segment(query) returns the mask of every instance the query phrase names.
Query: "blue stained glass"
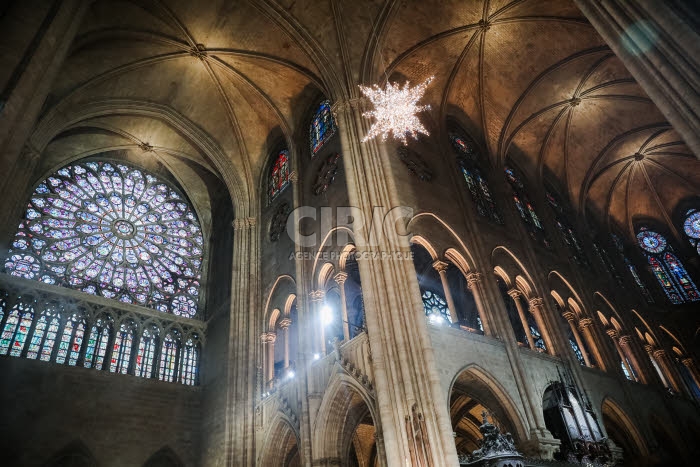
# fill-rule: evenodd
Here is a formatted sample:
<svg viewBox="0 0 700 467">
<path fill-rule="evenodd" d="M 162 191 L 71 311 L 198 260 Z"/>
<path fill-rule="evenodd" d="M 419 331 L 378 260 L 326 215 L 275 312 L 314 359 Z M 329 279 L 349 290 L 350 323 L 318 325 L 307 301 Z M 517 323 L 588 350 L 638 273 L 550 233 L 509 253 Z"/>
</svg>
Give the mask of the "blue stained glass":
<svg viewBox="0 0 700 467">
<path fill-rule="evenodd" d="M 546 236 L 542 225 L 533 205 L 525 192 L 525 188 L 521 180 L 512 168 L 507 167 L 504 169 L 507 180 L 513 191 L 513 196 L 514 202 L 523 222 L 526 226 L 531 236 L 540 242 L 546 247 L 550 248 L 550 243 Z"/>
<path fill-rule="evenodd" d="M 582 352 L 577 343 L 574 339 L 570 338 L 569 339 L 569 343 L 577 359 L 582 366 L 586 366 L 584 357 Z"/>
<path fill-rule="evenodd" d="M 106 162 L 91 161 L 78 163 L 62 168 L 37 187 L 17 232 L 4 268 L 10 274 L 28 279 L 39 280 L 66 287 L 73 287 L 132 303 L 144 303 L 143 297 L 158 289 L 162 291 L 166 302 L 171 303 L 175 296 L 185 297 L 186 308 L 177 301 L 167 309 L 171 312 L 178 311 L 182 316 L 193 317 L 197 311 L 197 297 L 179 286 L 163 287 L 173 280 L 171 272 L 186 279 L 186 287 L 199 276 L 202 263 L 202 249 L 192 247 L 203 244 L 201 229 L 196 216 L 184 197 L 162 180 L 127 164 L 114 165 Z M 159 245 L 169 248 L 164 266 L 154 262 L 164 254 Z M 129 290 L 123 290 L 125 271 L 130 271 L 132 279 Z M 146 301 L 145 305 L 163 310 L 162 303 L 157 304 Z M 111 277 L 113 271 L 120 271 L 119 278 Z M 107 285 L 117 290 L 106 289 Z"/>
<path fill-rule="evenodd" d="M 312 156 L 316 154 L 325 143 L 336 133 L 337 129 L 336 124 L 332 115 L 330 101 L 326 101 L 322 101 L 310 124 L 309 132 L 310 136 L 310 147 Z"/>
<path fill-rule="evenodd" d="M 663 258 L 665 263 L 685 300 L 686 301 L 696 301 L 700 300 L 700 294 L 696 286 L 678 258 L 674 255 L 668 252 L 663 255 Z"/>
</svg>

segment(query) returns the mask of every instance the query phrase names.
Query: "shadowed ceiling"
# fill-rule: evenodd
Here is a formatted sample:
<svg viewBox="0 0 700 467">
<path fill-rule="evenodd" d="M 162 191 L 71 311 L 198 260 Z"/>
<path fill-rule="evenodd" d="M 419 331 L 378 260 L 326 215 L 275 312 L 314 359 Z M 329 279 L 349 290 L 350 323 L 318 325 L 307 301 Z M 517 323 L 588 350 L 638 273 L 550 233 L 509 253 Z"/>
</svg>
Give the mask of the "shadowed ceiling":
<svg viewBox="0 0 700 467">
<path fill-rule="evenodd" d="M 550 177 L 579 213 L 592 212 L 601 220 L 619 225 L 629 232 L 635 219 L 646 218 L 668 224 L 677 203 L 700 192 L 700 163 L 570 0 L 443 0 L 427 1 L 253 0 L 249 1 L 133 0 L 97 0 L 92 4 L 65 65 L 51 93 L 44 112 L 44 124 L 62 115 L 69 124 L 45 149 L 59 162 L 62 154 L 93 154 L 112 147 L 139 152 L 149 151 L 162 159 L 197 164 L 217 174 L 228 171 L 243 195 L 253 200 L 267 155 L 281 138 L 301 145 L 309 109 L 322 93 L 335 100 L 357 94 L 357 84 L 396 73 L 416 83 L 435 75 L 425 99 L 433 108 L 424 118 L 435 123 L 454 115 L 488 149 L 494 166 L 500 167 L 509 159 L 536 180 Z M 206 134 L 226 160 L 215 160 L 159 112 L 165 109 L 178 115 Z M 105 102 L 112 103 L 109 111 L 91 113 L 80 110 Z"/>
</svg>

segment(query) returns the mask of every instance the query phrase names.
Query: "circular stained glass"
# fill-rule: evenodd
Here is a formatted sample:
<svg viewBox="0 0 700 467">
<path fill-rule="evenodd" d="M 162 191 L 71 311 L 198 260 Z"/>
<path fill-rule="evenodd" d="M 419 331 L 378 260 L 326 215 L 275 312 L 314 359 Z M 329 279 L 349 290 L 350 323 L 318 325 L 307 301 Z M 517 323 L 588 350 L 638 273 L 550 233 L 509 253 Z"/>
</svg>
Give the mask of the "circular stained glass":
<svg viewBox="0 0 700 467">
<path fill-rule="evenodd" d="M 32 195 L 5 264 L 7 272 L 13 275 L 68 287 L 128 303 L 132 303 L 191 318 L 196 314 L 201 274 L 203 239 L 199 222 L 188 201 L 169 183 L 138 168 L 126 164 L 102 162 L 77 163 L 63 168 L 40 183 Z"/>
<path fill-rule="evenodd" d="M 637 235 L 637 239 L 641 247 L 645 250 L 651 253 L 659 253 L 663 251 L 666 247 L 667 242 L 665 238 L 660 234 L 652 231 L 646 230 L 641 230 Z"/>
<path fill-rule="evenodd" d="M 692 238 L 700 239 L 700 211 L 696 211 L 688 215 L 684 223 L 684 230 L 687 235 Z"/>
</svg>

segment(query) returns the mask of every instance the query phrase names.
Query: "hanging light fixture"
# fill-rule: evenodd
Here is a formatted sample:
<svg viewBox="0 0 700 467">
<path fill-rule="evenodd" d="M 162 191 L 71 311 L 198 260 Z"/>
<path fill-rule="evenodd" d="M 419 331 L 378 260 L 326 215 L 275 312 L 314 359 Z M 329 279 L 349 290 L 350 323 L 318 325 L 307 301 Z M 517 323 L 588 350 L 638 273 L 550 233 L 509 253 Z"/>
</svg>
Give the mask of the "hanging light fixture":
<svg viewBox="0 0 700 467">
<path fill-rule="evenodd" d="M 406 145 L 408 136 L 417 139 L 419 133 L 430 135 L 419 119 L 417 113 L 430 109 L 430 105 L 419 105 L 418 101 L 422 98 L 428 86 L 434 77 L 430 76 L 425 82 L 414 87 L 410 87 L 410 83 L 406 82 L 401 88 L 398 83 L 387 83 L 383 89 L 376 85 L 369 87 L 360 85 L 360 90 L 374 105 L 374 109 L 363 113 L 363 117 L 375 119 L 367 134 L 362 140 L 363 143 L 380 135 L 384 142 L 390 135 Z"/>
</svg>

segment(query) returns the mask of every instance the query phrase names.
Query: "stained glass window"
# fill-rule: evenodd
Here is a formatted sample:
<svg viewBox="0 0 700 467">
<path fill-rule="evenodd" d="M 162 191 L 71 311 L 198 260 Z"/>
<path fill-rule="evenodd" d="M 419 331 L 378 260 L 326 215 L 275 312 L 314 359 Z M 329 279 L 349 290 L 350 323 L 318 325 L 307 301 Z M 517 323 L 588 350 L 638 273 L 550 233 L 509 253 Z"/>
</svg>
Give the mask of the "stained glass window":
<svg viewBox="0 0 700 467">
<path fill-rule="evenodd" d="M 0 355 L 6 355 L 13 340 L 17 326 L 19 322 L 20 316 L 20 311 L 15 307 L 9 311 L 8 316 L 2 331 L 2 335 L 0 337 Z"/>
<path fill-rule="evenodd" d="M 272 200 L 282 192 L 286 188 L 289 183 L 290 168 L 289 165 L 289 153 L 286 149 L 279 152 L 279 153 L 274 163 L 271 168 L 269 176 L 269 199 Z"/>
<path fill-rule="evenodd" d="M 695 249 L 700 256 L 700 210 L 696 209 L 691 209 L 686 212 L 686 216 L 683 225 L 683 229 L 690 243 Z"/>
<path fill-rule="evenodd" d="M 325 143 L 336 133 L 337 129 L 336 124 L 332 115 L 330 101 L 326 100 L 321 103 L 312 120 L 309 128 L 310 140 L 310 147 L 312 156 L 316 154 Z"/>
<path fill-rule="evenodd" d="M 178 356 L 179 346 L 179 338 L 175 331 L 172 331 L 164 337 L 161 350 L 159 372 L 159 378 L 161 381 L 172 382 L 175 380 L 176 360 Z"/>
<path fill-rule="evenodd" d="M 536 348 L 545 353 L 547 350 L 545 343 L 540 330 L 532 314 L 533 313 L 526 313 L 527 317 L 528 324 L 530 331 L 532 337 Z"/>
<path fill-rule="evenodd" d="M 582 366 L 586 366 L 585 361 L 583 354 L 576 341 L 571 337 L 569 337 L 568 340 L 571 347 L 577 359 Z"/>
<path fill-rule="evenodd" d="M 127 374 L 129 367 L 130 360 L 134 336 L 134 326 L 130 323 L 122 323 L 118 332 L 117 331 L 112 349 L 110 364 L 110 372 L 115 373 Z"/>
<path fill-rule="evenodd" d="M 157 338 L 158 334 L 158 330 L 155 326 L 150 329 L 144 329 L 141 338 L 136 359 L 135 374 L 140 377 L 151 378 L 153 374 L 154 358 L 158 343 Z"/>
<path fill-rule="evenodd" d="M 672 252 L 672 248 L 661 234 L 642 227 L 637 234 L 637 241 L 646 254 L 652 272 L 671 303 L 680 304 L 687 302 L 700 301 L 700 293 L 680 260 Z"/>
<path fill-rule="evenodd" d="M 575 262 L 583 266 L 588 266 L 588 262 L 583 245 L 576 234 L 571 224 L 568 220 L 565 210 L 562 204 L 552 192 L 546 191 L 546 198 L 554 214 L 555 220 L 557 227 L 560 232 L 563 241 L 571 253 L 571 256 Z"/>
<path fill-rule="evenodd" d="M 432 319 L 437 319 L 441 318 L 445 320 L 449 323 L 451 323 L 451 316 L 446 302 L 440 295 L 427 289 L 422 296 L 423 303 L 426 316 L 430 317 Z"/>
<path fill-rule="evenodd" d="M 611 238 L 614 246 L 625 265 L 625 266 L 630 273 L 641 294 L 648 303 L 654 303 L 654 300 L 651 294 L 639 275 L 635 266 L 626 256 L 624 252 L 624 245 L 620 237 L 615 234 L 611 234 Z"/>
<path fill-rule="evenodd" d="M 623 286 L 623 280 L 609 255 L 607 250 L 594 241 L 592 242 L 593 248 L 598 258 L 601 263 L 615 280 L 619 286 Z"/>
<path fill-rule="evenodd" d="M 548 248 L 552 246 L 551 245 L 545 234 L 544 229 L 533 205 L 526 194 L 524 185 L 520 178 L 512 168 L 506 166 L 505 170 L 506 178 L 510 185 L 513 191 L 513 200 L 523 222 L 527 227 L 528 231 L 533 238 L 541 243 Z"/>
<path fill-rule="evenodd" d="M 479 158 L 477 146 L 468 137 L 455 134 L 450 134 L 450 139 L 454 149 L 458 155 L 458 161 L 464 178 L 473 201 L 476 205 L 477 211 L 480 215 L 489 219 L 498 224 L 502 224 L 503 220 L 498 210 L 487 181 L 483 175 L 479 165 Z"/>
<path fill-rule="evenodd" d="M 67 360 L 69 365 L 75 366 L 77 362 L 82 344 L 85 326 L 84 319 L 77 314 L 73 314 L 65 322 L 62 335 L 59 344 L 58 352 L 56 358 L 56 363 L 63 364 Z"/>
<path fill-rule="evenodd" d="M 30 331 L 34 314 L 33 306 L 20 302 L 13 307 L 9 312 L 0 339 L 0 355 L 4 355 L 8 353 L 12 356 L 20 356 L 27 340 L 27 336 Z"/>
<path fill-rule="evenodd" d="M 60 319 L 58 316 L 54 316 L 51 320 L 47 330 L 46 337 L 43 344 L 41 352 L 40 360 L 47 362 L 51 360 L 53 350 L 58 334 L 60 323 Z"/>
<path fill-rule="evenodd" d="M 189 317 L 196 315 L 200 284 L 203 238 L 198 220 L 188 201 L 169 183 L 138 168 L 126 164 L 99 161 L 76 163 L 62 168 L 39 184 L 32 195 L 5 264 L 6 271 L 12 275 L 80 290 L 88 293 Z"/>
<path fill-rule="evenodd" d="M 103 368 L 105 357 L 107 353 L 108 342 L 110 337 L 110 332 L 111 328 L 106 318 L 99 318 L 92 327 L 90 332 L 85 356 L 84 365 L 85 368 L 89 368 L 93 367 L 99 370 Z"/>
<path fill-rule="evenodd" d="M 188 385 L 194 385 L 196 381 L 196 376 L 198 357 L 198 348 L 191 338 L 187 340 L 187 341 L 183 349 L 183 354 L 181 360 L 180 379 L 181 383 Z"/>
</svg>

